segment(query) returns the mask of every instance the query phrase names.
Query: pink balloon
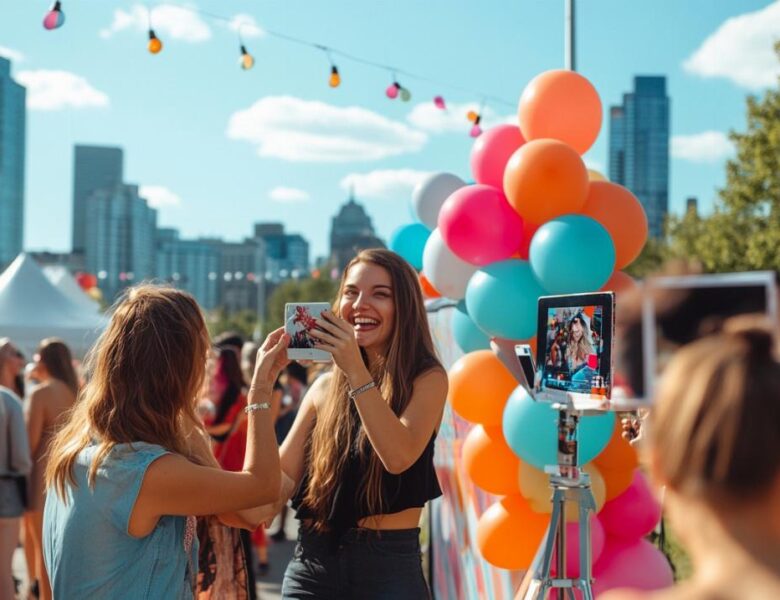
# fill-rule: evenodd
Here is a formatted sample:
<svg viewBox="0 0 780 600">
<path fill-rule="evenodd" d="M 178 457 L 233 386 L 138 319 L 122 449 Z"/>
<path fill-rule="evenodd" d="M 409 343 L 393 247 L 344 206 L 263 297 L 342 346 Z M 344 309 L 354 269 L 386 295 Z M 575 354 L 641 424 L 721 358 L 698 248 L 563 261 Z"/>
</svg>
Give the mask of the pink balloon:
<svg viewBox="0 0 780 600">
<path fill-rule="evenodd" d="M 445 242 L 455 255 L 469 263 L 480 266 L 511 257 L 517 250 L 522 240 L 523 226 L 522 218 L 511 208 L 501 190 L 491 186 L 478 184 L 461 188 L 452 193 L 443 204 L 438 217 L 438 227 Z"/>
<path fill-rule="evenodd" d="M 525 141 L 518 126 L 505 124 L 497 126 L 485 131 L 473 144 L 471 154 L 471 168 L 474 179 L 478 183 L 490 185 L 499 188 L 503 187 L 504 170 L 509 159 L 512 155 Z"/>
<path fill-rule="evenodd" d="M 566 558 L 567 562 L 566 569 L 568 578 L 578 578 L 580 573 L 579 562 L 579 531 L 577 523 L 567 523 L 566 536 L 566 545 L 567 551 Z M 595 516 L 591 518 L 591 564 L 595 564 L 600 557 L 604 548 L 606 536 L 603 527 L 597 518 Z M 555 554 L 554 556 L 552 573 L 556 576 L 555 559 Z"/>
<path fill-rule="evenodd" d="M 661 507 L 643 474 L 637 469 L 631 484 L 622 494 L 612 500 L 606 502 L 599 514 L 599 518 L 603 525 L 607 535 L 627 540 L 635 540 L 643 537 L 650 533 L 659 521 L 661 517 Z"/>
<path fill-rule="evenodd" d="M 664 554 L 649 542 L 643 539 L 628 541 L 608 536 L 600 558 L 595 564 L 593 569 L 594 579 L 593 591 L 595 597 L 609 590 L 619 588 L 626 588 L 649 591 L 662 589 L 673 585 L 673 572 Z"/>
</svg>

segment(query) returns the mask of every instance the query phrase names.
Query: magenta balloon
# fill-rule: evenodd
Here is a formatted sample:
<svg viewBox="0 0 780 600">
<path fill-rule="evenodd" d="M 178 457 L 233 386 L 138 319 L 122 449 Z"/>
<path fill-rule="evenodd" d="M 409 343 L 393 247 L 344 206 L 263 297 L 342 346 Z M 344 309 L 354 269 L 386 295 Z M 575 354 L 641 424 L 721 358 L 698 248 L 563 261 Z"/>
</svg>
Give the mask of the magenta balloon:
<svg viewBox="0 0 780 600">
<path fill-rule="evenodd" d="M 574 522 L 566 524 L 566 558 L 567 562 L 566 567 L 566 576 L 572 578 L 578 578 L 580 573 L 579 562 L 579 527 L 578 523 Z M 606 536 L 602 525 L 597 517 L 593 516 L 591 520 L 591 558 L 593 564 L 600 558 L 605 544 Z M 554 575 L 557 575 L 556 561 L 555 557 L 557 552 L 555 550 L 552 571 Z"/>
<path fill-rule="evenodd" d="M 509 205 L 502 191 L 492 186 L 478 184 L 461 188 L 452 193 L 443 204 L 438 216 L 438 227 L 445 242 L 455 255 L 467 262 L 475 265 L 482 266 L 511 257 L 518 249 L 522 242 L 523 230 L 523 220 Z"/>
<path fill-rule="evenodd" d="M 627 540 L 635 540 L 643 537 L 650 533 L 659 521 L 661 517 L 661 506 L 656 499 L 643 474 L 637 469 L 630 485 L 622 494 L 604 504 L 599 516 L 607 535 Z"/>
<path fill-rule="evenodd" d="M 471 168 L 474 179 L 478 183 L 489 185 L 502 189 L 505 166 L 512 155 L 525 141 L 519 128 L 515 125 L 503 124 L 484 131 L 473 144 L 471 154 Z"/>
<path fill-rule="evenodd" d="M 664 554 L 652 544 L 644 539 L 629 541 L 608 536 L 599 560 L 594 564 L 593 571 L 594 580 L 593 591 L 596 598 L 610 589 L 625 588 L 648 591 L 663 589 L 673 584 L 673 576 L 671 568 Z"/>
</svg>

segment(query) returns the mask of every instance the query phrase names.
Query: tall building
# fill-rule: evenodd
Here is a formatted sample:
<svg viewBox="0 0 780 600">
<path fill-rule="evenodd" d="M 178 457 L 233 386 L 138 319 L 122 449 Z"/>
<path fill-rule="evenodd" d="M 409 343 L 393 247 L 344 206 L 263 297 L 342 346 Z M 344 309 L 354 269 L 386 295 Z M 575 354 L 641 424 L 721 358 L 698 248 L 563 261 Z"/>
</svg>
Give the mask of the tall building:
<svg viewBox="0 0 780 600">
<path fill-rule="evenodd" d="M 219 267 L 217 279 L 219 287 L 218 292 L 218 304 L 229 314 L 247 310 L 255 311 L 262 319 L 265 313 L 265 247 L 261 238 L 249 238 L 241 242 L 224 242 L 220 240 L 200 240 L 212 245 L 219 254 Z"/>
<path fill-rule="evenodd" d="M 74 151 L 72 246 L 73 252 L 85 252 L 86 245 L 87 200 L 94 191 L 102 189 L 114 189 L 123 182 L 123 152 L 121 148 L 113 147 L 82 145 L 76 145 Z"/>
<path fill-rule="evenodd" d="M 156 278 L 191 293 L 204 310 L 213 310 L 218 304 L 220 255 L 218 248 L 212 243 L 202 240 L 187 240 L 179 238 L 179 230 L 161 227 L 157 231 Z"/>
<path fill-rule="evenodd" d="M 332 220 L 332 224 L 330 240 L 332 266 L 340 270 L 344 269 L 349 262 L 361 249 L 374 248 L 385 248 L 385 244 L 376 235 L 370 218 L 363 207 L 355 201 L 354 196 L 350 195 L 349 201 L 340 208 L 339 212 Z"/>
<path fill-rule="evenodd" d="M 666 78 L 662 76 L 636 76 L 634 80 L 634 91 L 623 95 L 623 105 L 610 107 L 609 180 L 629 188 L 641 202 L 648 216 L 650 235 L 657 238 L 663 235 L 663 223 L 668 210 L 670 100 L 666 92 Z"/>
<path fill-rule="evenodd" d="M 266 257 L 266 266 L 265 279 L 273 283 L 278 283 L 285 279 L 302 277 L 307 275 L 309 271 L 309 243 L 299 234 L 289 234 L 285 233 L 283 224 L 277 223 L 256 223 L 255 228 L 255 238 L 260 238 L 264 242 Z"/>
<path fill-rule="evenodd" d="M 85 230 L 85 264 L 87 271 L 98 275 L 98 285 L 106 299 L 110 301 L 124 288 L 146 279 L 153 279 L 156 274 L 156 230 L 157 214 L 138 193 L 138 185 L 121 184 L 111 188 L 97 189 L 88 196 L 84 206 L 86 215 Z"/>
<path fill-rule="evenodd" d="M 23 248 L 24 214 L 24 184 L 26 133 L 26 89 L 11 78 L 11 62 L 7 59 L 0 56 L 0 272 L 17 257 Z"/>
</svg>

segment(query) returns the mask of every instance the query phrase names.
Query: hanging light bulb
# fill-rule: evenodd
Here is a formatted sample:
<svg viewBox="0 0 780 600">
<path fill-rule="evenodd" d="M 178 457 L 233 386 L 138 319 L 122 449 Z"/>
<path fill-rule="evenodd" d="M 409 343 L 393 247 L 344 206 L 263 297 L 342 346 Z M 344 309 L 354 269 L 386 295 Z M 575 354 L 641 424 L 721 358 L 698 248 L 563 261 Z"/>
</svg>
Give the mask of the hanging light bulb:
<svg viewBox="0 0 780 600">
<path fill-rule="evenodd" d="M 439 96 L 434 97 L 433 102 L 436 107 L 437 108 L 441 110 L 446 110 L 446 105 L 445 101 L 443 97 L 439 95 Z"/>
<path fill-rule="evenodd" d="M 65 21 L 65 16 L 62 10 L 60 1 L 56 1 L 44 17 L 43 22 L 44 29 L 51 30 L 56 29 L 62 26 Z"/>
<path fill-rule="evenodd" d="M 255 61 L 253 57 L 247 50 L 245 46 L 241 43 L 240 48 L 241 55 L 239 61 L 240 66 L 243 70 L 247 70 L 251 69 L 255 65 Z"/>
<path fill-rule="evenodd" d="M 411 97 L 412 96 L 410 91 L 406 88 L 405 87 L 401 87 L 400 92 L 400 97 L 403 102 L 407 102 L 410 101 Z"/>
<path fill-rule="evenodd" d="M 481 126 L 480 128 L 481 116 L 478 114 L 476 114 L 476 117 L 473 122 L 474 123 L 470 131 L 470 136 L 474 138 L 479 137 L 483 132 Z"/>
<path fill-rule="evenodd" d="M 149 29 L 149 34 L 148 51 L 153 54 L 158 54 L 163 48 L 163 44 L 152 29 Z"/>
<path fill-rule="evenodd" d="M 477 112 L 473 110 L 469 110 L 467 114 L 467 119 L 471 122 L 475 124 L 479 116 Z"/>
<path fill-rule="evenodd" d="M 391 85 L 387 87 L 385 91 L 386 95 L 389 99 L 396 99 L 398 96 L 401 89 L 401 85 L 395 80 Z"/>
<path fill-rule="evenodd" d="M 339 86 L 341 82 L 341 78 L 338 69 L 336 65 L 331 65 L 331 73 L 329 79 L 329 85 L 331 88 L 335 88 Z"/>
</svg>

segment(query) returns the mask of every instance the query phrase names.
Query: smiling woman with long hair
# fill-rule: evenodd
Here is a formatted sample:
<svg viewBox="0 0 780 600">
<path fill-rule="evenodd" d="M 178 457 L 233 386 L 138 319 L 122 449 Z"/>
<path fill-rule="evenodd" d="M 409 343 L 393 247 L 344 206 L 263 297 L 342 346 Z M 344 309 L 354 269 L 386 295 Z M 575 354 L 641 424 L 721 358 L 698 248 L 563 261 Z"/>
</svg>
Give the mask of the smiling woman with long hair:
<svg viewBox="0 0 780 600">
<path fill-rule="evenodd" d="M 246 456 L 242 471 L 228 472 L 215 467 L 206 436 L 195 413 L 195 401 L 203 380 L 209 343 L 205 322 L 197 304 L 190 294 L 170 288 L 145 285 L 129 290 L 117 307 L 91 358 L 91 376 L 70 419 L 54 440 L 46 474 L 48 489 L 44 513 L 44 557 L 55 598 L 192 598 L 198 566 L 194 516 L 219 515 L 224 522 L 253 528 L 262 520 L 260 505 L 276 502 L 280 488 L 279 460 L 269 407 L 272 384 L 285 364 L 288 339 L 281 329 L 270 334 L 261 348 L 249 396 Z"/>
<path fill-rule="evenodd" d="M 433 467 L 434 443 L 447 395 L 447 375 L 436 357 L 416 272 L 403 260 L 391 251 L 377 249 L 362 251 L 345 269 L 333 311 L 326 311 L 313 334 L 318 340 L 316 347 L 329 351 L 335 364 L 332 374 L 318 378 L 304 399 L 292 429 L 281 448 L 282 468 L 296 490 L 292 504 L 302 522 L 294 557 L 286 571 L 283 589 L 283 598 L 361 598 L 394 597 L 414 600 L 430 597 L 422 572 L 418 524 L 424 503 L 442 494 Z"/>
</svg>

